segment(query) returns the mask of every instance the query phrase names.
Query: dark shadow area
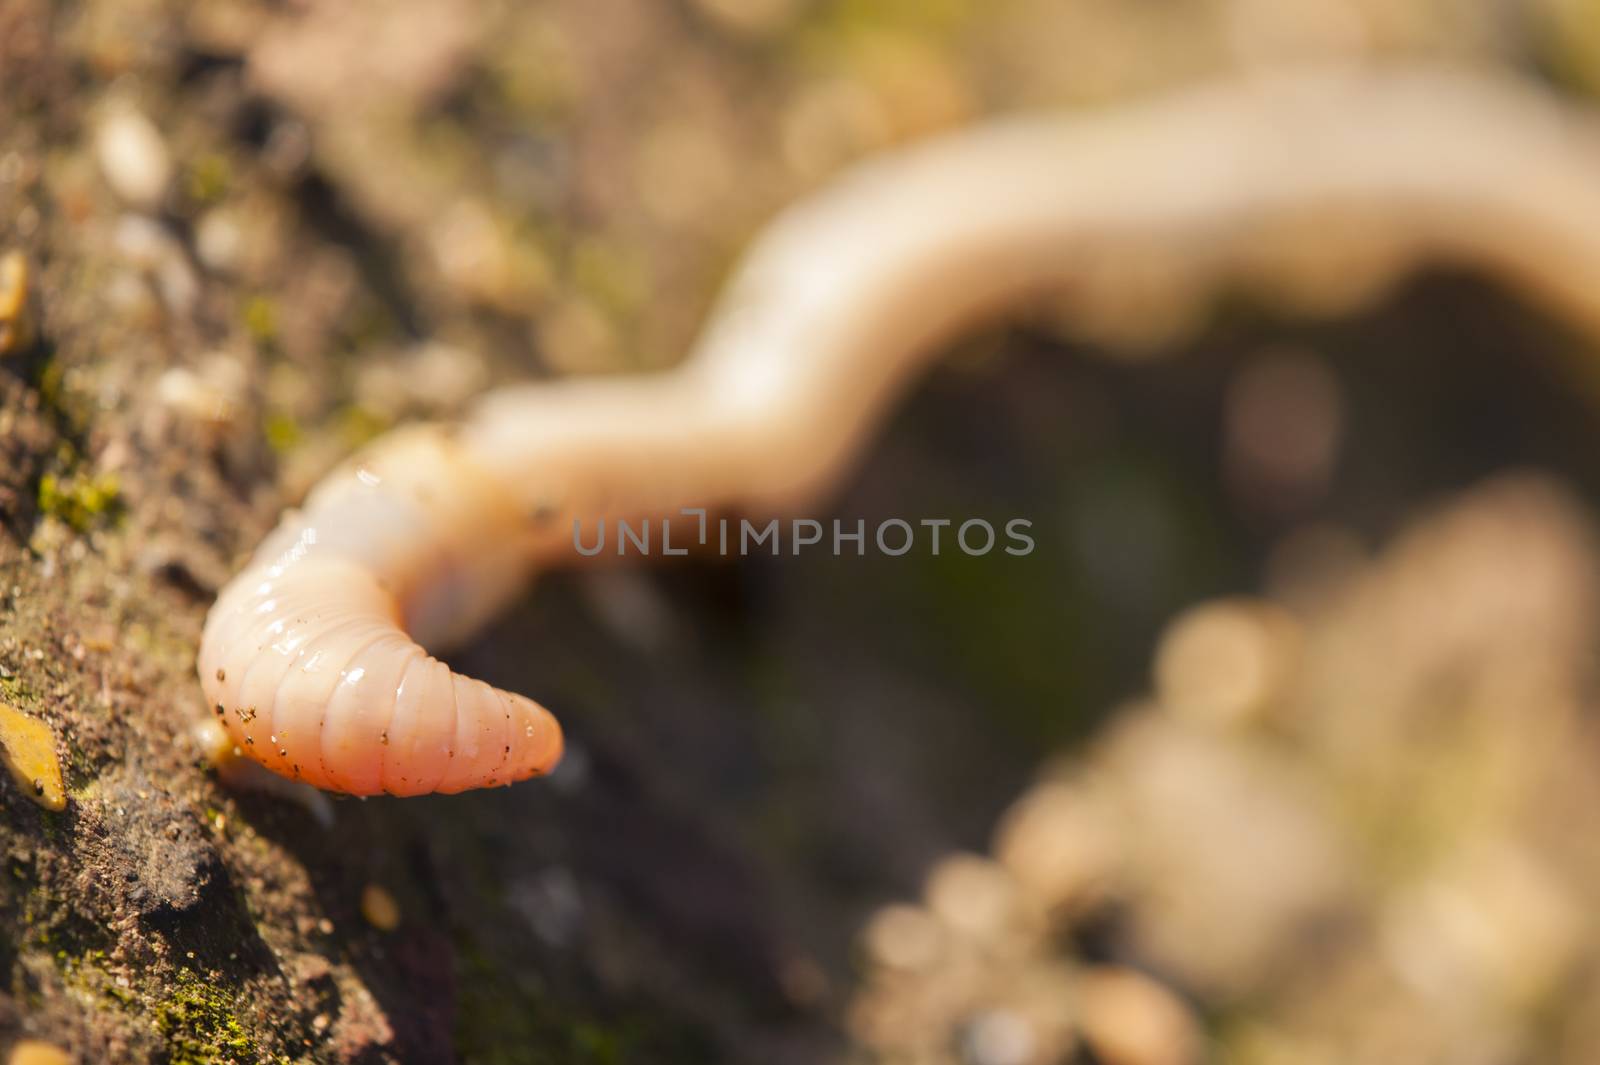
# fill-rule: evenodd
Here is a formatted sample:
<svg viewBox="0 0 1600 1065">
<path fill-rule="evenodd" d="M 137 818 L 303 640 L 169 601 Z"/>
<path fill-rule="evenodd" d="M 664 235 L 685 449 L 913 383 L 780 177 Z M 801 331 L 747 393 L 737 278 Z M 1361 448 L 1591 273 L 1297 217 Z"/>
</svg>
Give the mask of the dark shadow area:
<svg viewBox="0 0 1600 1065">
<path fill-rule="evenodd" d="M 944 364 L 915 389 L 825 517 L 875 525 L 890 517 L 1027 516 L 1039 546 L 1026 558 L 917 550 L 899 558 L 819 554 L 671 565 L 596 578 L 554 573 L 464 663 L 492 681 L 539 697 L 564 717 L 584 771 L 558 803 L 563 832 L 580 881 L 590 876 L 703 943 L 705 971 L 736 940 L 752 959 L 770 958 L 771 943 L 799 933 L 837 988 L 848 980 L 853 931 L 871 905 L 914 892 L 929 862 L 952 849 L 984 849 L 994 820 L 1044 757 L 1087 736 L 1120 699 L 1140 692 L 1159 627 L 1182 607 L 1207 596 L 1257 588 L 1272 547 L 1293 528 L 1330 521 L 1375 540 L 1418 504 L 1510 467 L 1536 467 L 1565 476 L 1592 498 L 1600 487 L 1600 438 L 1569 341 L 1547 323 L 1468 278 L 1431 275 L 1360 317 L 1307 327 L 1239 307 L 1223 314 L 1191 349 L 1149 362 L 1118 362 L 1024 332 L 1005 336 L 1000 357 Z M 1338 376 L 1346 420 L 1336 474 L 1322 497 L 1285 513 L 1250 512 L 1223 477 L 1223 414 L 1230 379 L 1259 354 L 1288 348 L 1315 351 Z M 681 809 L 716 846 L 683 844 L 666 809 Z M 759 932 L 762 891 L 777 899 L 785 933 Z M 760 966 L 728 969 L 747 995 Z"/>
</svg>

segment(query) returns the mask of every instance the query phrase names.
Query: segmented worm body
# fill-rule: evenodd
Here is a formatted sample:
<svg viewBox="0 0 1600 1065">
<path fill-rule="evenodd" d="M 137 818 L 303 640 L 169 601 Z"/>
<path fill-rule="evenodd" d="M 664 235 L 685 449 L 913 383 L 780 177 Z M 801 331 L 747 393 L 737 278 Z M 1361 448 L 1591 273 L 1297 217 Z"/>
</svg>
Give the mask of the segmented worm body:
<svg viewBox="0 0 1600 1065">
<path fill-rule="evenodd" d="M 198 667 L 207 698 L 243 752 L 275 771 L 336 792 L 409 795 L 500 785 L 549 771 L 563 750 L 558 723 L 541 705 L 453 672 L 426 652 L 460 642 L 515 595 L 535 570 L 570 559 L 572 522 L 674 515 L 687 506 L 791 513 L 825 493 L 917 367 L 956 331 L 1042 294 L 1063 295 L 1087 315 L 1113 313 L 1135 291 L 1137 315 L 1178 320 L 1227 285 L 1265 286 L 1325 309 L 1360 300 L 1420 261 L 1456 261 L 1490 272 L 1600 338 L 1600 124 L 1529 87 L 1460 72 L 1355 70 L 1258 78 L 1089 115 L 998 120 L 868 163 L 783 214 L 757 239 L 690 357 L 660 376 L 528 384 L 491 393 L 459 427 L 408 427 L 380 440 L 320 483 L 221 593 L 204 628 Z"/>
</svg>

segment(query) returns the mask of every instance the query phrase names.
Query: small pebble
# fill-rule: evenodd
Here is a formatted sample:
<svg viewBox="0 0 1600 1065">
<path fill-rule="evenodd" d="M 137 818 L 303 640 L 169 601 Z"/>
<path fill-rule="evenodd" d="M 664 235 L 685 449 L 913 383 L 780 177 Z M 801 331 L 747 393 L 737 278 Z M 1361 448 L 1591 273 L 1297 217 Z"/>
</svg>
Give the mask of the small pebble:
<svg viewBox="0 0 1600 1065">
<path fill-rule="evenodd" d="M 131 206 L 146 211 L 153 211 L 159 207 L 172 178 L 173 166 L 169 152 L 160 132 L 151 120 L 131 104 L 123 102 L 113 106 L 101 122 L 95 141 L 96 155 L 105 178 L 118 197 Z"/>
<path fill-rule="evenodd" d="M 360 907 L 363 916 L 372 927 L 384 932 L 390 932 L 396 929 L 401 921 L 401 911 L 398 903 L 389 891 L 377 884 L 368 884 L 361 894 Z"/>
<path fill-rule="evenodd" d="M 1005 867 L 990 859 L 974 855 L 958 854 L 943 859 L 929 875 L 926 893 L 929 908 L 947 928 L 978 940 L 992 940 L 1002 935 L 1012 927 L 1019 916 L 1017 885 Z"/>
<path fill-rule="evenodd" d="M 120 218 L 113 235 L 114 246 L 128 261 L 137 266 L 152 279 L 166 307 L 174 313 L 187 313 L 193 306 L 199 294 L 199 281 L 178 238 L 163 223 L 139 215 L 129 214 Z"/>
<path fill-rule="evenodd" d="M 1104 965 L 1086 972 L 1079 988 L 1083 1036 L 1099 1060 L 1110 1065 L 1197 1065 L 1204 1057 L 1204 1039 L 1199 1023 L 1188 1006 L 1164 985 L 1132 969 Z"/>
<path fill-rule="evenodd" d="M 157 397 L 164 406 L 190 421 L 216 427 L 224 426 L 233 421 L 247 390 L 243 368 L 237 359 L 225 354 L 217 354 L 205 360 L 197 370 L 181 367 L 173 367 L 165 371 L 157 383 Z"/>
<path fill-rule="evenodd" d="M 1032 788 L 1007 811 L 997 833 L 995 853 L 1033 904 L 1050 913 L 1072 913 L 1089 909 L 1111 891 L 1119 871 L 1124 843 L 1118 832 L 1118 821 L 1087 788 L 1059 782 L 1046 782 Z"/>
<path fill-rule="evenodd" d="M 943 955 L 945 946 L 945 930 L 927 910 L 904 904 L 887 907 L 874 915 L 863 935 L 863 948 L 872 962 L 892 969 L 909 971 L 924 970 L 936 965 Z"/>
<path fill-rule="evenodd" d="M 999 1009 L 980 1014 L 969 1023 L 963 1039 L 963 1058 L 972 1065 L 1029 1065 L 1038 1058 L 1038 1041 L 1033 1029 L 1026 1019 L 1009 1010 Z"/>
<path fill-rule="evenodd" d="M 1154 672 L 1158 698 L 1165 709 L 1199 723 L 1224 727 L 1250 723 L 1281 693 L 1297 662 L 1299 627 L 1290 614 L 1270 603 L 1241 600 L 1223 600 L 1200 605 L 1179 616 L 1163 636 L 1157 652 Z"/>
<path fill-rule="evenodd" d="M 226 271 L 238 265 L 244 245 L 244 237 L 239 223 L 232 213 L 222 207 L 207 211 L 198 221 L 195 228 L 195 248 L 197 256 L 204 265 L 213 270 Z"/>
</svg>

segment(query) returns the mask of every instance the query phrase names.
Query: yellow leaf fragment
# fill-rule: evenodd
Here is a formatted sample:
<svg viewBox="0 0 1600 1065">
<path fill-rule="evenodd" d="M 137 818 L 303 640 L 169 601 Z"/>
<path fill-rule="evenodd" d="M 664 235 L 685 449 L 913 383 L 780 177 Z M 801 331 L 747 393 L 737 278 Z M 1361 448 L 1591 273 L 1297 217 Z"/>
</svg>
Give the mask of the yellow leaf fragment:
<svg viewBox="0 0 1600 1065">
<path fill-rule="evenodd" d="M 21 252 L 13 250 L 0 257 L 0 358 L 24 349 L 32 344 L 32 324 L 29 312 L 29 273 L 27 261 Z"/>
<path fill-rule="evenodd" d="M 8 1059 L 8 1065 L 70 1065 L 72 1059 L 66 1051 L 50 1043 L 26 1038 L 15 1045 Z"/>
<path fill-rule="evenodd" d="M 0 702 L 0 756 L 19 786 L 38 804 L 53 811 L 65 809 L 66 795 L 53 732 L 45 723 Z"/>
</svg>

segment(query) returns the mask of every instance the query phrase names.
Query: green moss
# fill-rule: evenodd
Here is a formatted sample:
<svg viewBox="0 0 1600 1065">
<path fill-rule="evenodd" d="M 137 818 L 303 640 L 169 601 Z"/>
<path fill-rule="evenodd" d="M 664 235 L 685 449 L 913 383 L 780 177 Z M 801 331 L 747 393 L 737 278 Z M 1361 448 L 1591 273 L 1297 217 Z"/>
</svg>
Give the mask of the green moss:
<svg viewBox="0 0 1600 1065">
<path fill-rule="evenodd" d="M 57 967 L 69 983 L 91 983 L 96 972 L 106 964 L 107 954 L 104 949 L 92 949 L 76 956 L 65 950 L 59 950 L 55 952 Z"/>
<path fill-rule="evenodd" d="M 226 193 L 232 178 L 231 165 L 226 157 L 217 153 L 210 153 L 201 156 L 193 162 L 186 176 L 186 185 L 189 196 L 199 204 L 208 204 L 219 201 Z"/>
<path fill-rule="evenodd" d="M 169 1061 L 174 1065 L 216 1065 L 257 1061 L 260 1055 L 255 1042 L 233 1013 L 236 991 L 212 986 L 193 970 L 179 969 L 175 981 L 175 990 L 153 1010 L 156 1026 L 167 1043 Z"/>
<path fill-rule="evenodd" d="M 276 304 L 270 297 L 258 295 L 248 299 L 243 306 L 242 313 L 243 323 L 248 333 L 259 343 L 270 343 L 277 338 L 279 327 L 279 318 Z"/>
<path fill-rule="evenodd" d="M 6 697 L 5 701 L 14 702 L 29 702 L 36 698 L 35 693 L 16 675 L 0 676 L 0 694 Z"/>
<path fill-rule="evenodd" d="M 65 371 L 59 360 L 51 359 L 40 365 L 36 375 L 35 384 L 46 407 L 54 409 L 59 405 L 63 390 Z"/>
<path fill-rule="evenodd" d="M 202 974 L 187 968 L 176 969 L 168 979 L 154 979 L 142 990 L 108 970 L 109 955 L 103 947 L 53 950 L 53 960 L 64 984 L 84 1002 L 98 1001 L 138 1025 L 152 1024 L 164 1043 L 165 1054 L 159 1059 L 172 1065 L 228 1065 L 271 1061 L 278 1065 L 287 1065 L 287 1057 L 267 1057 L 233 1011 L 239 998 L 237 987 L 212 985 Z"/>
<path fill-rule="evenodd" d="M 288 414 L 275 413 L 267 416 L 264 421 L 263 428 L 267 444 L 276 454 L 283 455 L 294 449 L 303 440 L 304 434 L 298 422 Z"/>
<path fill-rule="evenodd" d="M 843 57 L 848 68 L 858 68 L 859 57 L 853 54 L 863 40 L 919 40 L 938 43 L 956 39 L 983 11 L 983 7 L 968 0 L 844 0 L 838 3 L 817 6 L 813 14 L 802 21 L 786 41 L 789 48 L 803 56 L 836 61 Z"/>
<path fill-rule="evenodd" d="M 390 420 L 368 408 L 357 405 L 350 405 L 339 412 L 339 428 L 342 442 L 351 449 L 362 447 L 380 435 L 390 427 Z"/>
<path fill-rule="evenodd" d="M 590 297 L 595 304 L 613 316 L 623 318 L 637 311 L 650 291 L 650 282 L 645 265 L 635 252 L 622 245 L 594 238 L 579 241 L 572 250 L 569 267 L 573 284 Z"/>
<path fill-rule="evenodd" d="M 119 482 L 114 474 L 91 475 L 80 472 L 64 476 L 47 473 L 40 478 L 37 497 L 38 508 L 42 514 L 62 521 L 81 532 L 90 528 L 117 507 L 119 495 Z"/>
<path fill-rule="evenodd" d="M 981 6 L 965 0 L 846 0 L 830 8 L 830 16 L 835 27 L 844 32 L 872 32 L 896 36 L 922 36 L 930 38 L 948 38 L 968 27 L 982 10 Z"/>
<path fill-rule="evenodd" d="M 137 1010 L 137 996 L 131 988 L 119 985 L 106 971 L 107 954 L 105 950 L 93 949 L 76 955 L 62 949 L 55 952 L 56 964 L 64 983 L 87 1001 L 102 999 L 119 1010 Z"/>
<path fill-rule="evenodd" d="M 34 369 L 34 382 L 45 410 L 51 413 L 60 428 L 70 436 L 81 436 L 89 422 L 94 408 L 92 400 L 86 395 L 81 383 L 82 373 L 73 371 L 57 358 L 47 358 Z"/>
</svg>

